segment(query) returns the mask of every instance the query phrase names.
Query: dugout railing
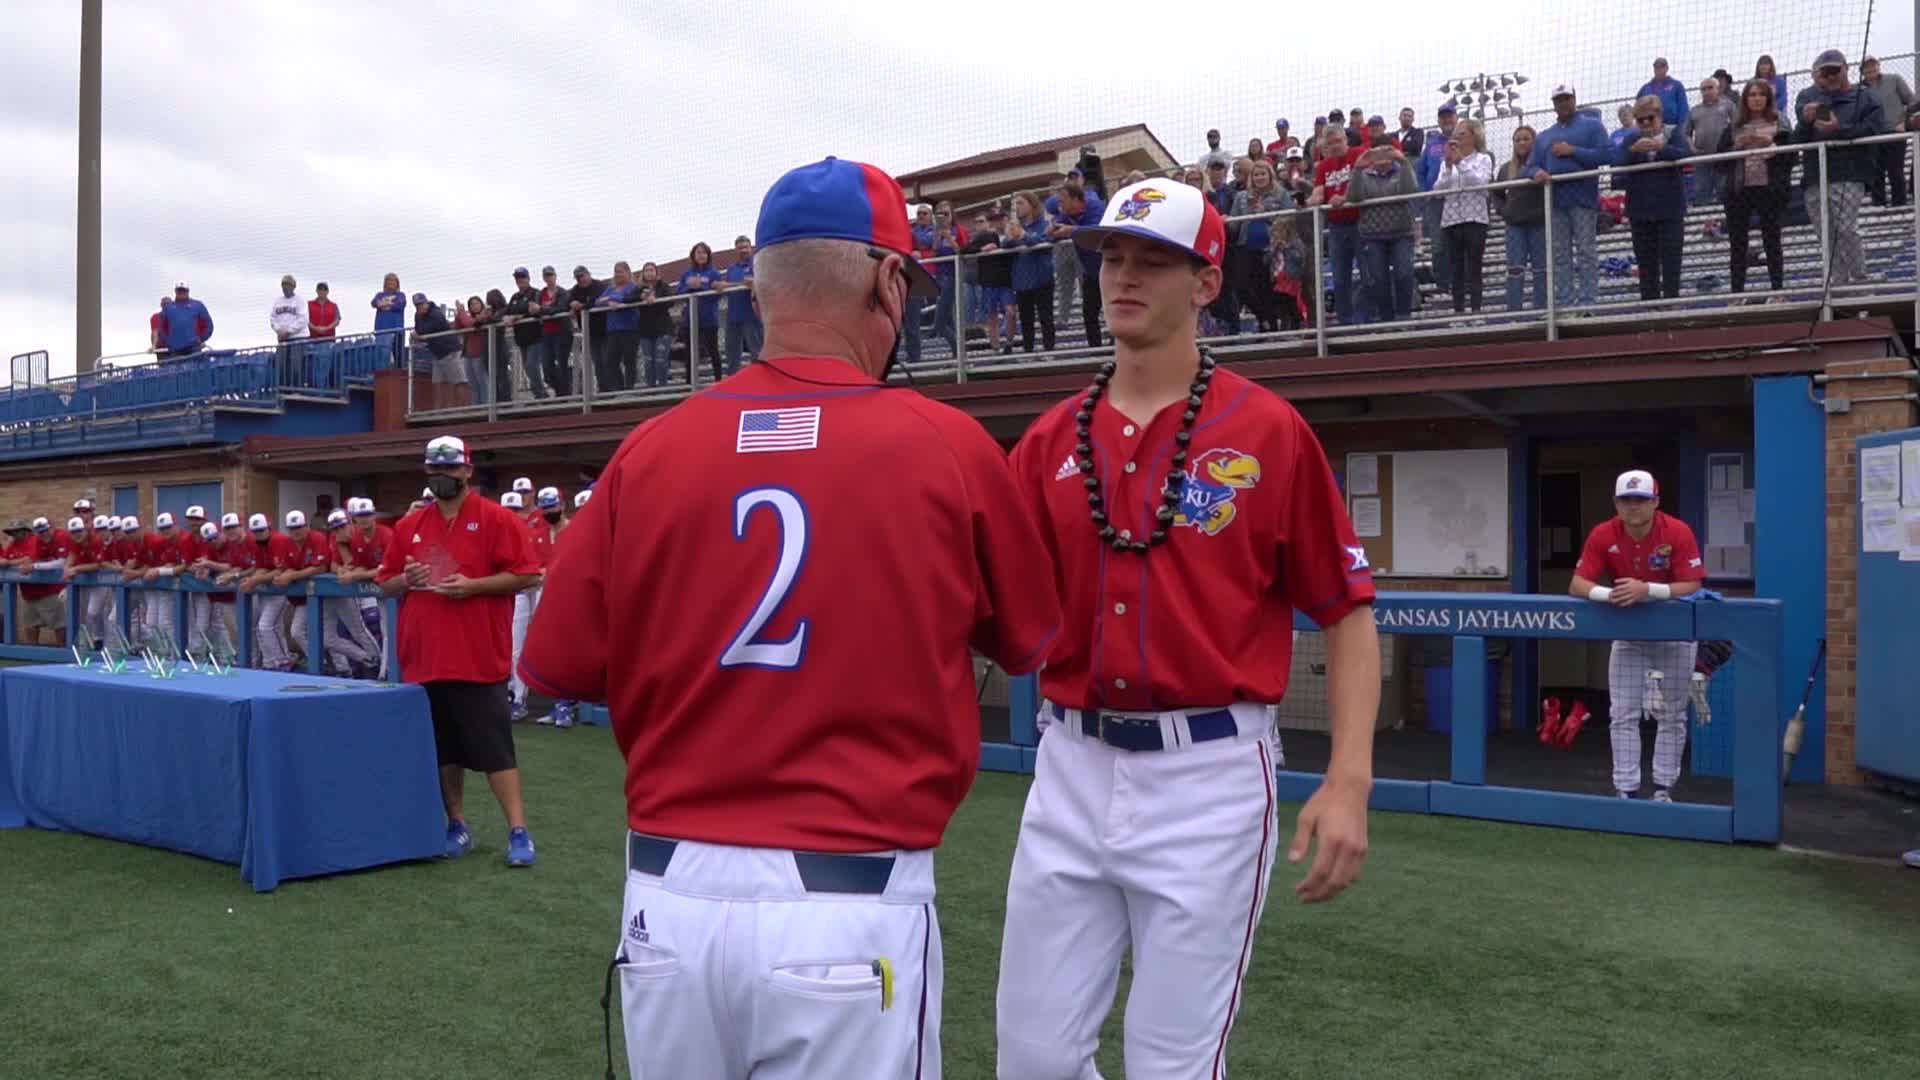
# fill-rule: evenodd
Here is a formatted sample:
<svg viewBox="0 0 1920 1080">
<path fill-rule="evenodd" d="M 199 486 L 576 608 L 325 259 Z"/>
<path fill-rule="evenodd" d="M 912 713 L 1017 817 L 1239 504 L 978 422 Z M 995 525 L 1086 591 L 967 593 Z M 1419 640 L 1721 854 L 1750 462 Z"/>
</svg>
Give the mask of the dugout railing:
<svg viewBox="0 0 1920 1080">
<path fill-rule="evenodd" d="M 1378 809 L 1707 841 L 1777 843 L 1782 829 L 1781 739 L 1790 689 L 1783 674 L 1783 607 L 1779 601 L 1717 598 L 1649 603 L 1623 609 L 1564 596 L 1408 592 L 1380 594 L 1372 610 L 1381 635 L 1447 639 L 1450 664 L 1450 752 L 1443 779 L 1376 777 L 1370 803 Z M 1726 642 L 1739 677 L 1727 679 L 1713 706 L 1714 753 L 1724 756 L 1731 792 L 1725 804 L 1618 799 L 1614 796 L 1489 782 L 1488 751 L 1491 722 L 1488 654 L 1502 638 L 1577 641 Z M 1010 742 L 982 742 L 981 767 L 998 771 L 1033 772 L 1040 702 L 1035 677 L 1009 680 Z M 1321 774 L 1281 767 L 1277 787 L 1284 799 L 1305 800 L 1320 783 Z M 1515 701 L 1510 712 L 1521 731 L 1532 728 L 1538 703 Z M 1608 719 L 1603 708 L 1592 722 L 1604 741 Z M 1296 615 L 1298 630 L 1318 630 L 1306 617 Z"/>
<path fill-rule="evenodd" d="M 255 659 L 254 625 L 258 599 L 265 596 L 302 597 L 308 601 L 290 617 L 305 619 L 308 645 L 304 671 L 323 675 L 326 607 L 322 600 L 337 599 L 353 600 L 358 618 L 358 601 L 371 597 L 379 601 L 385 633 L 379 638 L 389 676 L 398 681 L 400 671 L 392 628 L 397 625 L 399 597 L 381 597 L 378 585 L 362 582 L 342 583 L 332 574 L 319 575 L 288 586 L 261 585 L 247 592 L 190 575 L 129 582 L 113 571 L 85 572 L 67 579 L 57 570 L 30 573 L 0 572 L 0 659 L 47 663 L 72 663 L 75 628 L 83 626 L 88 590 L 102 589 L 113 591 L 112 615 L 123 639 L 135 643 L 131 597 L 140 594 L 146 603 L 172 604 L 171 619 L 177 648 L 186 649 L 190 602 L 192 595 L 234 592 L 236 634 L 232 643 L 237 667 L 251 667 Z M 66 647 L 19 643 L 22 629 L 18 590 L 23 585 L 42 585 L 64 583 Z"/>
</svg>

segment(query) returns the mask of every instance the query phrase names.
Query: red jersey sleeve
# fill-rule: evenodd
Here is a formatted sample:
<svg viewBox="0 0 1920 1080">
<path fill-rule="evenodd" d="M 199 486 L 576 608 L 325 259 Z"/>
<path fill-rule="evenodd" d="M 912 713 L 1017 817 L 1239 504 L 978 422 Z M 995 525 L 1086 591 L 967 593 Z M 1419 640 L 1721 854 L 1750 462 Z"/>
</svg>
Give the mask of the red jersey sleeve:
<svg viewBox="0 0 1920 1080">
<path fill-rule="evenodd" d="M 1321 444 L 1299 413 L 1289 407 L 1292 474 L 1282 512 L 1280 572 L 1296 608 L 1322 627 L 1332 626 L 1358 607 L 1373 602 L 1375 589 L 1365 550 L 1356 537 L 1341 494 Z"/>
<path fill-rule="evenodd" d="M 499 513 L 490 513 L 488 564 L 489 574 L 508 573 L 524 576 L 538 575 L 543 567 L 534 550 L 531 535 L 522 516 L 489 503 L 490 510 L 497 509 Z"/>
<path fill-rule="evenodd" d="M 1591 530 L 1585 541 L 1575 569 L 1575 575 L 1596 584 L 1605 584 L 1604 578 L 1608 577 L 1605 555 L 1605 542 L 1602 533 L 1606 526 L 1604 524 Z"/>
<path fill-rule="evenodd" d="M 1675 517 L 1672 522 L 1676 526 L 1671 567 L 1671 576 L 1674 582 L 1688 582 L 1703 581 L 1706 576 L 1703 559 L 1695 536 L 1689 525 Z"/>
<path fill-rule="evenodd" d="M 619 499 L 629 459 L 647 432 L 644 426 L 615 454 L 595 485 L 593 498 L 573 515 L 565 530 L 565 543 L 555 543 L 538 606 L 524 640 L 518 674 L 528 685 L 556 699 L 606 701 L 606 674 L 610 659 L 606 598 L 609 556 L 612 550 L 612 509 Z"/>
<path fill-rule="evenodd" d="M 409 517 L 404 517 L 392 532 L 389 541 L 380 556 L 375 576 L 375 581 L 384 581 L 403 573 L 406 559 L 411 549 Z"/>
<path fill-rule="evenodd" d="M 952 443 L 974 503 L 972 510 L 973 541 L 978 577 L 975 627 L 969 644 L 1011 674 L 1026 674 L 1038 669 L 1061 629 L 1061 609 L 1051 571 L 1052 561 L 1033 557 L 1043 544 L 1032 500 L 1021 491 L 1006 457 L 983 431 L 957 433 Z"/>
</svg>

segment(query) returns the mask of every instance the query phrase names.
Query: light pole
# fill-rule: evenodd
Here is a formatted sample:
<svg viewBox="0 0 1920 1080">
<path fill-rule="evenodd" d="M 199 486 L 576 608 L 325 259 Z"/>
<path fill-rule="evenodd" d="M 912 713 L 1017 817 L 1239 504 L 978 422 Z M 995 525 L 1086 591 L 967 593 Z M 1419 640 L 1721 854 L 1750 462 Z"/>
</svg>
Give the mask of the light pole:
<svg viewBox="0 0 1920 1080">
<path fill-rule="evenodd" d="M 90 373 L 101 353 L 101 292 L 100 191 L 102 0 L 82 0 L 77 172 L 75 373 Z"/>
</svg>

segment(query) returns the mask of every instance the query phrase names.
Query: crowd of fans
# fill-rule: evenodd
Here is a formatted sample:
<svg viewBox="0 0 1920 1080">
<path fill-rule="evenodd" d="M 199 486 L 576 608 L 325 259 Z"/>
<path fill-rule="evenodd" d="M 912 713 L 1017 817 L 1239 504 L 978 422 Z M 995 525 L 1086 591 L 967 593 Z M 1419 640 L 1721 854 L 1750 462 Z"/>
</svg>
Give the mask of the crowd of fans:
<svg viewBox="0 0 1920 1080">
<path fill-rule="evenodd" d="M 371 498 L 349 497 L 345 506 L 310 515 L 295 508 L 277 522 L 267 513 L 225 513 L 215 522 L 202 506 L 189 506 L 181 516 L 160 512 L 149 531 L 137 517 L 99 514 L 90 498 L 76 499 L 64 529 L 45 516 L 8 523 L 0 569 L 32 574 L 41 580 L 18 584 L 20 644 L 66 647 L 68 585 L 85 572 L 100 580 L 151 583 L 174 577 L 195 577 L 217 589 L 190 591 L 185 637 L 174 624 L 175 604 L 172 595 L 129 589 L 126 646 L 178 650 L 198 656 L 234 655 L 240 632 L 235 615 L 237 594 L 269 588 L 283 590 L 326 573 L 342 584 L 372 581 L 383 562 L 393 530 L 432 501 L 426 490 L 402 514 L 382 513 Z M 376 599 L 371 596 L 322 598 L 325 667 L 346 677 L 385 677 L 385 636 Z M 253 607 L 253 665 L 266 670 L 299 670 L 309 654 L 307 598 L 296 590 L 261 593 Z M 499 500 L 524 515 L 528 528 L 551 539 L 569 522 L 567 502 L 558 486 L 534 490 L 530 479 L 520 477 Z M 116 588 L 79 582 L 75 609 L 94 647 L 108 649 L 120 632 Z M 572 497 L 575 510 L 590 498 L 590 485 Z M 551 542 L 534 548 L 550 557 Z"/>
<path fill-rule="evenodd" d="M 1546 261 L 1553 258 L 1556 301 L 1566 308 L 1596 303 L 1601 266 L 1595 236 L 1618 226 L 1632 232 L 1633 261 L 1612 272 L 1637 273 L 1642 299 L 1677 298 L 1688 210 L 1708 207 L 1707 235 L 1728 239 L 1731 290 L 1745 292 L 1756 232 L 1774 302 L 1785 285 L 1781 232 L 1789 222 L 1832 217 L 1832 285 L 1866 278 L 1857 221 L 1861 204 L 1905 206 L 1909 196 L 1904 143 L 1830 149 L 1826 200 L 1815 197 L 1820 173 L 1813 154 L 1788 152 L 1678 168 L 1613 173 L 1606 190 L 1592 171 L 1740 150 L 1838 142 L 1907 129 L 1918 103 L 1907 81 L 1868 57 L 1854 80 L 1840 51 L 1826 49 L 1812 63 L 1812 83 L 1787 104 L 1787 82 L 1767 55 L 1740 86 L 1724 67 L 1698 83 L 1697 100 L 1661 59 L 1613 129 L 1565 83 L 1552 87 L 1553 123 L 1517 126 L 1504 160 L 1487 144 L 1485 127 L 1447 103 L 1424 128 L 1411 107 L 1398 110 L 1396 127 L 1358 107 L 1316 116 L 1304 138 L 1282 117 L 1271 140 L 1251 138 L 1241 156 L 1223 148 L 1220 131 L 1208 131 L 1206 153 L 1165 177 L 1200 189 L 1232 223 L 1226 289 L 1202 320 L 1205 335 L 1297 329 L 1312 324 L 1323 279 L 1329 320 L 1346 326 L 1408 318 L 1420 302 L 1421 271 L 1461 316 L 1481 313 L 1489 230 L 1504 230 L 1506 312 L 1525 311 L 1546 307 Z M 535 398 L 572 395 L 589 373 L 599 393 L 668 385 L 676 352 L 720 378 L 760 350 L 760 325 L 751 300 L 753 243 L 741 235 L 731 265 L 717 270 L 708 244 L 693 245 L 684 272 L 667 279 L 656 263 L 616 263 L 605 280 L 579 265 L 564 282 L 553 266 L 514 269 L 510 286 L 448 302 L 404 291 L 396 273 L 371 297 L 375 334 L 390 335 L 397 364 L 412 350 L 437 385 L 431 407 L 509 401 L 521 385 Z M 960 219 L 950 202 L 914 207 L 915 255 L 933 262 L 941 296 L 914 303 L 900 343 L 907 363 L 921 361 L 927 333 L 955 348 L 961 335 L 979 335 L 993 354 L 1053 349 L 1077 306 L 1087 346 L 1102 345 L 1097 256 L 1065 242 L 1077 228 L 1097 222 L 1112 191 L 1146 174 L 1110 178 L 1089 146 L 1074 169 L 1052 190 L 1022 191 Z M 303 346 L 338 334 L 342 313 L 322 281 L 303 302 L 288 275 L 268 312 L 286 370 L 296 370 Z M 213 332 L 212 316 L 182 282 L 152 317 L 152 350 L 170 360 L 201 352 Z M 1309 219 L 1287 211 L 1325 206 L 1320 252 Z M 1552 184 L 1552 252 L 1547 251 L 1547 184 Z M 1488 190 L 1491 184 L 1528 180 L 1536 184 Z"/>
</svg>

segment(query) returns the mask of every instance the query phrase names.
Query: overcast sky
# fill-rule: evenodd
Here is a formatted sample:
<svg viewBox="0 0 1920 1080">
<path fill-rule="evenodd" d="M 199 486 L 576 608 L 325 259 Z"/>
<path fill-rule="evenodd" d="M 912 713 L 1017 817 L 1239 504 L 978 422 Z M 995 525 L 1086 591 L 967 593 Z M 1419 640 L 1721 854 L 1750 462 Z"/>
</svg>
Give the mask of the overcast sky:
<svg viewBox="0 0 1920 1080">
<path fill-rule="evenodd" d="M 1857 60 L 1872 11 L 1872 52 L 1912 51 L 1914 5 L 1845 0 L 1442 4 L 1373 0 L 1356 22 L 1341 5 L 1209 4 L 1174 19 L 1125 1 L 1061 7 L 977 0 L 960 9 L 857 2 L 473 0 L 456 8 L 382 0 L 106 2 L 103 91 L 103 341 L 108 354 L 145 348 L 148 316 L 176 280 L 186 280 L 213 313 L 219 347 L 270 342 L 266 313 L 281 273 L 330 282 L 348 333 L 371 328 L 370 298 L 391 269 L 408 290 L 448 299 L 509 285 L 512 267 L 584 263 L 603 276 L 616 259 L 669 261 L 702 239 L 719 248 L 752 227 L 763 190 L 783 169 L 833 153 L 902 172 L 1002 146 L 1143 121 L 1183 159 L 1197 157 L 1212 126 L 1236 149 L 1286 115 L 1300 128 L 1337 103 L 1389 115 L 1409 104 L 1429 123 L 1441 80 L 1486 70 L 1527 73 L 1526 106 L 1545 109 L 1550 85 L 1570 79 L 1587 101 L 1634 92 L 1659 54 L 1689 86 L 1722 65 L 1743 78 L 1763 51 L 1792 71 L 1829 45 Z M 48 349 L 55 376 L 72 372 L 79 0 L 7 0 L 7 33 L 0 36 L 0 245 L 0 350 Z"/>
</svg>

